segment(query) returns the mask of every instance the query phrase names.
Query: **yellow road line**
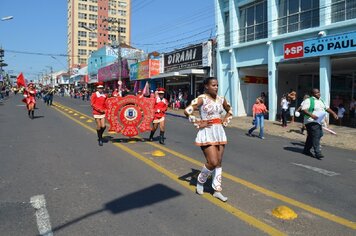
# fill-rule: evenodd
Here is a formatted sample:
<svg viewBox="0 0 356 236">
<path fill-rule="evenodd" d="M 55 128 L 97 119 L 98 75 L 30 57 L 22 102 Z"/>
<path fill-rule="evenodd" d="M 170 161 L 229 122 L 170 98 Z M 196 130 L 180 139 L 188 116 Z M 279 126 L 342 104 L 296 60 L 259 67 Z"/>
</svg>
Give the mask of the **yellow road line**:
<svg viewBox="0 0 356 236">
<path fill-rule="evenodd" d="M 289 204 L 300 208 L 314 214 L 326 219 L 345 226 L 350 228 L 356 230 L 356 222 L 351 221 L 347 219 L 343 218 L 322 210 L 301 202 L 288 197 L 283 195 L 269 190 L 240 178 L 234 176 L 224 171 L 224 177 L 242 185 L 261 193 L 265 195 L 279 200 Z M 203 163 L 195 160 L 192 158 L 156 143 L 148 142 L 148 144 L 171 154 L 189 162 L 201 167 Z"/>
<path fill-rule="evenodd" d="M 288 197 L 269 190 L 237 177 L 234 176 L 225 172 L 224 173 L 224 177 L 242 185 L 261 193 L 268 196 L 300 208 L 326 219 L 345 226 L 355 230 L 356 228 L 356 223 L 341 217 L 335 215 L 304 203 L 298 201 Z M 195 160 L 192 158 L 180 153 L 163 146 L 155 143 L 149 142 L 149 144 L 155 147 L 164 151 L 172 154 L 182 159 L 199 166 L 202 167 L 203 163 Z"/>
<path fill-rule="evenodd" d="M 215 198 L 209 194 L 205 194 L 201 196 L 203 197 L 212 203 L 227 211 L 236 217 L 250 225 L 270 235 L 274 235 L 279 236 L 286 235 L 286 234 L 273 227 L 242 211 L 236 208 L 229 204 L 221 202 L 221 201 Z M 154 169 L 165 175 L 177 183 L 194 192 L 195 190 L 194 186 L 192 186 L 186 181 L 180 180 L 179 177 L 171 172 L 150 160 L 146 158 L 142 155 L 123 145 L 124 144 L 114 143 L 114 145 L 124 151 L 138 159 L 142 161 Z M 53 108 L 78 124 L 94 133 L 95 133 L 95 129 L 79 121 L 78 120 L 55 107 Z"/>
</svg>

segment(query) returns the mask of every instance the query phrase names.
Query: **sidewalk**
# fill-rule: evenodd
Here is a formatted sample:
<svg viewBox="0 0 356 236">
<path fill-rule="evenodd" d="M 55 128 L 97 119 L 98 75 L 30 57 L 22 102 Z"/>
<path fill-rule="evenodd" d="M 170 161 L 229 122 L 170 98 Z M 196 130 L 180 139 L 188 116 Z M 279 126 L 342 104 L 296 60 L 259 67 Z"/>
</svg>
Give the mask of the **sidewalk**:
<svg viewBox="0 0 356 236">
<path fill-rule="evenodd" d="M 340 148 L 352 150 L 356 150 L 356 129 L 354 128 L 331 125 L 330 124 L 329 128 L 337 133 L 337 135 L 333 135 L 325 131 L 324 130 L 324 135 L 321 140 L 321 144 Z M 306 139 L 306 130 L 304 136 L 300 132 L 301 123 L 288 124 L 288 128 L 282 128 L 281 123 L 277 121 L 273 121 L 265 120 L 265 128 L 264 130 L 265 134 L 283 137 L 304 142 Z M 233 117 L 229 126 L 244 130 L 246 131 L 252 127 L 252 117 Z M 184 116 L 184 109 L 174 110 L 169 108 L 167 113 L 173 115 Z M 258 128 L 255 132 L 258 134 Z"/>
</svg>

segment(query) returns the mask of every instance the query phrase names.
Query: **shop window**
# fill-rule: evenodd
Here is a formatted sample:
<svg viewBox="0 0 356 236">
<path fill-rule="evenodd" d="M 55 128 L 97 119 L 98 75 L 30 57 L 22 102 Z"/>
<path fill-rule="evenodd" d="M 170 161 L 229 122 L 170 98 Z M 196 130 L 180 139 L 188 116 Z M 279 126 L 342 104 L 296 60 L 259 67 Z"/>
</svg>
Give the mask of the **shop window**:
<svg viewBox="0 0 356 236">
<path fill-rule="evenodd" d="M 319 14 L 319 0 L 278 0 L 278 33 L 281 34 L 300 30 L 319 26 L 320 19 Z"/>
<path fill-rule="evenodd" d="M 251 41 L 264 38 L 267 38 L 268 34 L 267 29 L 267 0 L 263 0 L 261 1 L 257 1 L 254 3 L 247 6 L 241 7 L 240 12 L 240 16 L 239 23 L 240 27 L 239 34 L 239 43 Z"/>
<path fill-rule="evenodd" d="M 331 13 L 331 19 L 332 23 L 336 22 L 343 21 L 356 18 L 356 1 L 354 0 L 332 0 Z"/>
</svg>

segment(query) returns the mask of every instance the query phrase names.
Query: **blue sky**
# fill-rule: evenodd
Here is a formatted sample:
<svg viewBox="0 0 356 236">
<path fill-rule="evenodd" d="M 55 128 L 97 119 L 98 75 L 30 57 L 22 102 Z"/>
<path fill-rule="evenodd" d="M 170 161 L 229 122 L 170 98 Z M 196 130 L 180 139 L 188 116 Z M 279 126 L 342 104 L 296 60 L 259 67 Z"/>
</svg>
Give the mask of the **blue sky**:
<svg viewBox="0 0 356 236">
<path fill-rule="evenodd" d="M 66 57 L 67 49 L 67 0 L 0 0 L 0 17 L 10 16 L 14 16 L 13 20 L 5 21 L 0 21 L 0 45 L 5 51 L 5 61 L 9 66 L 5 67 L 5 71 L 13 71 L 13 75 L 23 71 L 26 78 L 31 80 L 37 78 L 38 74 L 48 72 L 51 65 L 55 71 L 67 69 Z M 132 21 L 131 44 L 135 47 L 140 48 L 146 51 L 151 51 L 155 50 L 168 52 L 186 45 L 198 42 L 213 36 L 215 31 L 214 10 L 214 0 L 132 0 Z M 32 54 L 23 53 L 28 52 Z"/>
</svg>

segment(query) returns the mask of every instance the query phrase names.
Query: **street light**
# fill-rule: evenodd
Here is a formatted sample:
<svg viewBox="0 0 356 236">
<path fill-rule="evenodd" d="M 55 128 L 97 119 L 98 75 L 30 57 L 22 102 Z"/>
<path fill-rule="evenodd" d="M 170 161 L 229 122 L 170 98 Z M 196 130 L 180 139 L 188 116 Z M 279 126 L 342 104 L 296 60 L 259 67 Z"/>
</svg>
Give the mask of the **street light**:
<svg viewBox="0 0 356 236">
<path fill-rule="evenodd" d="M 2 21 L 10 20 L 13 19 L 13 16 L 5 16 L 7 17 L 2 17 L 1 20 Z"/>
</svg>

